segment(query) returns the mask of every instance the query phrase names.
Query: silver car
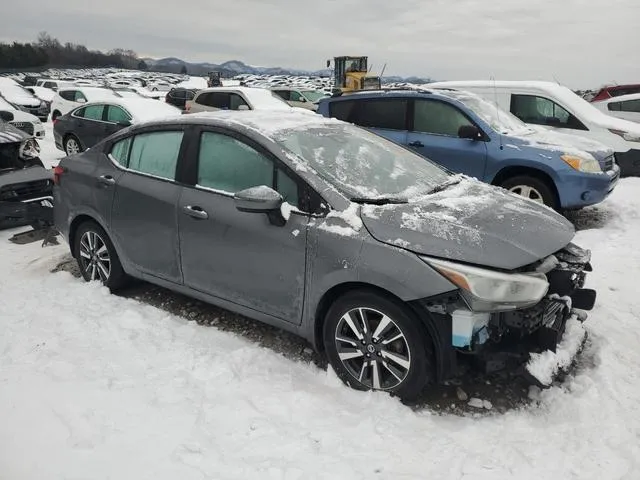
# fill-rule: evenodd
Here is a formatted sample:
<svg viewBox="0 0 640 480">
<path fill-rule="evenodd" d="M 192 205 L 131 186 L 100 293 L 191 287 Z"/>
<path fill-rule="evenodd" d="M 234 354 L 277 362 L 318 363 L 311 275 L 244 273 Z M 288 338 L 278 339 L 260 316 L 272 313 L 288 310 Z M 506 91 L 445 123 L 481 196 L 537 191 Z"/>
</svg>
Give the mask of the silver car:
<svg viewBox="0 0 640 480">
<path fill-rule="evenodd" d="M 123 286 L 129 276 L 142 279 L 296 333 L 324 352 L 340 378 L 353 388 L 386 390 L 408 399 L 417 396 L 430 382 L 440 382 L 454 375 L 459 358 L 490 359 L 506 350 L 527 352 L 554 349 L 574 308 L 591 309 L 596 293 L 583 288 L 590 253 L 572 244 L 574 226 L 550 209 L 475 180 L 451 174 L 421 156 L 356 126 L 300 112 L 249 111 L 196 114 L 128 127 L 85 152 L 63 159 L 54 172 L 55 224 L 69 244 L 86 281 L 98 280 L 113 290 Z"/>
</svg>

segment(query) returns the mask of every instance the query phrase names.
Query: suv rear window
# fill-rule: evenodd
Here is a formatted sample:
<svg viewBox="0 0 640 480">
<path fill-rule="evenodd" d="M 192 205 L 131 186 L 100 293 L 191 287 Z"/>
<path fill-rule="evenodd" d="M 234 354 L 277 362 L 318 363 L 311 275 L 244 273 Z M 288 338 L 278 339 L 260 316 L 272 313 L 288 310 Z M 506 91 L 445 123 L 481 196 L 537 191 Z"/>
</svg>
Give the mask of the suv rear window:
<svg viewBox="0 0 640 480">
<path fill-rule="evenodd" d="M 396 130 L 407 130 L 407 119 L 408 99 L 384 99 L 371 98 L 363 99 L 334 102 L 330 104 L 330 115 L 340 120 L 346 121 L 363 127 Z"/>
</svg>

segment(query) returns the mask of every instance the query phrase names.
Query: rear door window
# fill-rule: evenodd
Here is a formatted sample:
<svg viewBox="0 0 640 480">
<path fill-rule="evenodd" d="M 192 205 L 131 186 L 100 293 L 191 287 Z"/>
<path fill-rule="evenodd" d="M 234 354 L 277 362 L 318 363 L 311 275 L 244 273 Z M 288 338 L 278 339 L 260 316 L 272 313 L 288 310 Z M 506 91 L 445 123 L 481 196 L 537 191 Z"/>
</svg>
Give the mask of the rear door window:
<svg viewBox="0 0 640 480">
<path fill-rule="evenodd" d="M 104 113 L 105 105 L 99 104 L 101 105 L 89 105 L 84 108 L 83 118 L 91 120 L 102 121 L 104 117 Z"/>
<path fill-rule="evenodd" d="M 511 100 L 511 113 L 512 113 L 526 123 L 580 130 L 587 130 L 586 126 L 573 115 L 561 106 L 552 100 L 545 97 L 530 95 L 513 94 Z"/>
<path fill-rule="evenodd" d="M 159 132 L 142 133 L 134 136 L 128 163 L 128 168 L 135 171 L 166 179 L 175 180 L 176 169 L 184 131 L 157 131 Z"/>
<path fill-rule="evenodd" d="M 129 158 L 130 148 L 134 137 L 128 137 L 115 143 L 111 148 L 110 154 L 113 159 L 117 162 L 123 167 L 127 167 Z"/>
<path fill-rule="evenodd" d="M 340 120 L 348 122 L 353 123 L 352 117 L 355 110 L 356 102 L 351 100 L 352 101 L 337 101 L 329 103 L 329 110 L 330 116 Z"/>
<path fill-rule="evenodd" d="M 278 90 L 274 91 L 274 93 L 286 101 L 288 101 L 290 98 L 290 91 L 286 90 Z"/>
<path fill-rule="evenodd" d="M 62 99 L 69 101 L 75 101 L 76 91 L 74 90 L 67 90 L 63 91 L 60 91 L 59 94 Z"/>
<path fill-rule="evenodd" d="M 624 101 L 620 102 L 620 106 L 619 111 L 625 112 L 640 113 L 640 99 L 635 99 L 637 100 L 632 100 Z"/>
<path fill-rule="evenodd" d="M 408 99 L 364 99 L 358 101 L 357 109 L 352 121 L 359 126 L 373 128 L 393 130 L 407 130 L 407 119 Z"/>
</svg>

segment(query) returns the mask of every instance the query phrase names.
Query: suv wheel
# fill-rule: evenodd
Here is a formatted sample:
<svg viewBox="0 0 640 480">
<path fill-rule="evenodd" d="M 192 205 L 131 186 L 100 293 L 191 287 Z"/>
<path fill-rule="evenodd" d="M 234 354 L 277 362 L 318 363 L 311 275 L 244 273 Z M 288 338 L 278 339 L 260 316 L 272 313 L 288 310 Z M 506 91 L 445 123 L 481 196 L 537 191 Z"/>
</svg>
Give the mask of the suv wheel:
<svg viewBox="0 0 640 480">
<path fill-rule="evenodd" d="M 339 298 L 330 308 L 325 319 L 323 335 L 328 358 L 335 372 L 342 381 L 353 388 L 361 390 L 380 390 L 392 392 L 404 399 L 414 399 L 433 378 L 432 342 L 419 320 L 403 305 L 378 294 L 367 291 L 353 291 Z"/>
<path fill-rule="evenodd" d="M 515 194 L 525 197 L 533 201 L 544 204 L 551 208 L 555 209 L 558 207 L 556 197 L 552 189 L 548 186 L 546 182 L 535 177 L 525 175 L 509 178 L 502 182 L 500 186 Z"/>
<path fill-rule="evenodd" d="M 78 263 L 82 275 L 85 281 L 99 281 L 113 291 L 123 286 L 126 281 L 126 276 L 114 247 L 106 233 L 99 225 L 92 221 L 84 222 L 79 228 L 75 236 L 74 255 Z"/>
</svg>

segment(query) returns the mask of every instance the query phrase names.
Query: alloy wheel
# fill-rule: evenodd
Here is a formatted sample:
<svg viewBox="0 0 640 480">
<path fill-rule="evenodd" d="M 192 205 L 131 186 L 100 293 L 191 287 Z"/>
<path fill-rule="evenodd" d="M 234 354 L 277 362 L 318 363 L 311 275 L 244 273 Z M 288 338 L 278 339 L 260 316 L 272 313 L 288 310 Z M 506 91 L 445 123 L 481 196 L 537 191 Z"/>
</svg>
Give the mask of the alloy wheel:
<svg viewBox="0 0 640 480">
<path fill-rule="evenodd" d="M 73 138 L 68 138 L 66 142 L 66 146 L 65 149 L 68 156 L 79 153 L 80 151 L 80 147 L 77 141 Z"/>
<path fill-rule="evenodd" d="M 111 260 L 107 246 L 105 242 L 98 233 L 91 231 L 87 231 L 81 237 L 79 250 L 81 267 L 83 272 L 90 281 L 99 280 L 103 283 L 107 282 L 111 273 Z"/>
<path fill-rule="evenodd" d="M 509 187 L 509 191 L 515 194 L 525 197 L 538 203 L 544 204 L 544 200 L 542 195 L 536 188 L 526 185 L 517 185 L 510 188 Z"/>
<path fill-rule="evenodd" d="M 364 386 L 378 390 L 385 390 L 394 389 L 406 379 L 411 366 L 411 355 L 409 346 L 404 333 L 390 317 L 376 310 L 369 308 L 354 308 L 345 313 L 338 322 L 335 333 L 335 343 L 339 359 L 348 373 Z"/>
</svg>

